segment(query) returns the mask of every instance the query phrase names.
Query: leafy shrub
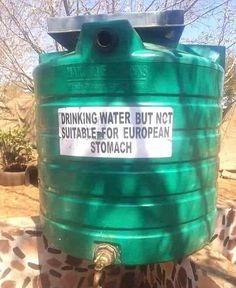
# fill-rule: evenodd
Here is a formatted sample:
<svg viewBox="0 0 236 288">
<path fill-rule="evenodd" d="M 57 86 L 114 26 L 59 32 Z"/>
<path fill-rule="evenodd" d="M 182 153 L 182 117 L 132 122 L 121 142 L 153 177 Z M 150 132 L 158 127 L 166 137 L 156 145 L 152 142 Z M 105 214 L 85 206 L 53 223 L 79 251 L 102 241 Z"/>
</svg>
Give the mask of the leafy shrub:
<svg viewBox="0 0 236 288">
<path fill-rule="evenodd" d="M 27 165 L 26 165 L 32 158 L 32 154 L 33 150 L 29 141 L 26 137 L 26 130 L 21 128 L 15 128 L 15 129 L 4 132 L 0 130 L 0 153 L 2 160 L 3 171 L 23 171 L 25 170 Z"/>
</svg>

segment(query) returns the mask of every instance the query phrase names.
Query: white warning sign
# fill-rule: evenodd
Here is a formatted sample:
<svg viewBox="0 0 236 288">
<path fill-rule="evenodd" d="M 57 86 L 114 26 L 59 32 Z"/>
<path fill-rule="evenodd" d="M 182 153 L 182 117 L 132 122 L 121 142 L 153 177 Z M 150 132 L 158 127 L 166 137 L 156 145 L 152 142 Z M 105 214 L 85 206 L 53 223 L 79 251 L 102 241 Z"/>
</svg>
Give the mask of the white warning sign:
<svg viewBox="0 0 236 288">
<path fill-rule="evenodd" d="M 172 141 L 173 119 L 173 109 L 170 107 L 122 107 L 70 107 L 58 109 L 60 147 L 60 154 L 63 155 L 85 157 L 116 158 L 163 158 L 172 156 Z"/>
</svg>

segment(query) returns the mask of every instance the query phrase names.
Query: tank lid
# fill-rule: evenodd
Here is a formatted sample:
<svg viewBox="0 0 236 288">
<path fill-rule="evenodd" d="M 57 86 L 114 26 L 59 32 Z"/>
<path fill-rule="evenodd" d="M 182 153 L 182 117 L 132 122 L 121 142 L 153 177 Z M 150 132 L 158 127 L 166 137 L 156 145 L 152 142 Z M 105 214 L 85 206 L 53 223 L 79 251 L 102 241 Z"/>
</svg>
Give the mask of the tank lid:
<svg viewBox="0 0 236 288">
<path fill-rule="evenodd" d="M 48 29 L 48 34 L 64 47 L 72 51 L 75 47 L 78 39 L 79 34 L 84 23 L 93 22 L 99 22 L 115 20 L 128 20 L 132 26 L 137 32 L 139 34 L 143 41 L 148 40 L 146 37 L 150 36 L 150 32 L 154 36 L 158 33 L 162 38 L 162 34 L 171 35 L 172 39 L 168 39 L 169 41 L 171 40 L 177 44 L 184 28 L 184 10 L 169 10 L 171 11 L 156 12 L 134 13 L 124 13 L 110 14 L 90 15 L 77 16 L 59 17 L 51 17 L 47 19 Z M 171 34 L 168 32 L 172 32 Z"/>
</svg>

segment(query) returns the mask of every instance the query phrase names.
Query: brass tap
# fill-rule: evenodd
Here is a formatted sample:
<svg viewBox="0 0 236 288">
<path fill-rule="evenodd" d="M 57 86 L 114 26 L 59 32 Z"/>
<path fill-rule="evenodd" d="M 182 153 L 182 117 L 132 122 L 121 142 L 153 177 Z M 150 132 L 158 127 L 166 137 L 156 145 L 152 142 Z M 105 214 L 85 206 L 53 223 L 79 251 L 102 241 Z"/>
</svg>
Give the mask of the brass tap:
<svg viewBox="0 0 236 288">
<path fill-rule="evenodd" d="M 93 288 L 102 288 L 102 280 L 103 272 L 104 268 L 113 264 L 117 258 L 118 254 L 117 248 L 109 244 L 103 243 L 105 244 L 99 244 L 96 249 L 94 255 L 94 260 L 95 266 L 94 271 L 95 269 L 94 275 Z"/>
</svg>

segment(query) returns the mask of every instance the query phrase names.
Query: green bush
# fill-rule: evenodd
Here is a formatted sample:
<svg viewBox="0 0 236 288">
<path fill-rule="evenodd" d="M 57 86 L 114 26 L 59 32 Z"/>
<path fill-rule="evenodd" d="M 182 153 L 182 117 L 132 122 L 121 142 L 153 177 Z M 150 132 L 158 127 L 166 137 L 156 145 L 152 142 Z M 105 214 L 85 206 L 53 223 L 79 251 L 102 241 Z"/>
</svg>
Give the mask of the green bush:
<svg viewBox="0 0 236 288">
<path fill-rule="evenodd" d="M 15 128 L 15 129 L 4 132 L 0 130 L 0 153 L 2 160 L 3 171 L 23 171 L 25 170 L 27 165 L 26 165 L 32 158 L 32 154 L 33 150 L 31 145 L 29 141 L 26 136 L 26 130 L 21 128 Z"/>
</svg>

